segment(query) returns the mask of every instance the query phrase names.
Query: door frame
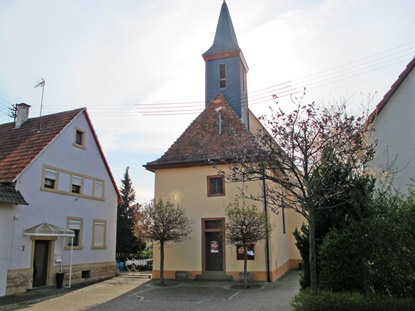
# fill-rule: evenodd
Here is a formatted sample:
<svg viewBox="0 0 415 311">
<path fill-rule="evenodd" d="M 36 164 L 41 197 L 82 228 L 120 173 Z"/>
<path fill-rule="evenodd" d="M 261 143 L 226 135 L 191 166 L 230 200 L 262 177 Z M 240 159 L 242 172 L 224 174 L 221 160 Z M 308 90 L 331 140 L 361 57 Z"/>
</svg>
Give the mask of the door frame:
<svg viewBox="0 0 415 311">
<path fill-rule="evenodd" d="M 52 273 L 53 261 L 54 246 L 55 242 L 57 239 L 57 237 L 51 236 L 31 236 L 30 239 L 32 240 L 30 268 L 31 268 L 31 280 L 30 284 L 32 289 L 33 287 L 33 278 L 35 247 L 35 241 L 38 240 L 48 240 L 49 242 L 49 246 L 47 258 L 47 264 L 46 281 L 46 285 L 50 285 L 53 284 L 53 277 Z"/>
<path fill-rule="evenodd" d="M 205 243 L 206 243 L 205 233 L 208 232 L 222 232 L 222 259 L 223 263 L 222 266 L 222 270 L 225 274 L 226 270 L 226 254 L 225 233 L 225 218 L 223 217 L 217 217 L 213 218 L 202 218 L 201 221 L 202 231 L 201 229 L 202 235 L 202 273 L 209 272 L 211 271 L 206 271 L 206 247 Z M 206 229 L 205 226 L 206 221 L 215 221 L 220 220 L 222 223 L 222 228 L 220 229 Z"/>
</svg>

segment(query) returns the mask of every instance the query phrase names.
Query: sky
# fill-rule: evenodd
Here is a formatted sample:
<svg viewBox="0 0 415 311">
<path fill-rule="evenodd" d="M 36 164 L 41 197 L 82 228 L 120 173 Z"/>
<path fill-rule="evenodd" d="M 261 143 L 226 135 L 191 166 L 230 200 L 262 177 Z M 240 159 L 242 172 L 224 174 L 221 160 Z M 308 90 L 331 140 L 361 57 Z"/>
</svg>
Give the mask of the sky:
<svg viewBox="0 0 415 311">
<path fill-rule="evenodd" d="M 160 157 L 204 108 L 204 62 L 201 55 L 212 45 L 222 0 L 69 0 L 0 0 L 0 123 L 12 122 L 8 115 L 8 106 L 23 102 L 31 105 L 30 117 L 38 117 L 40 113 L 41 89 L 33 87 L 43 78 L 46 82 L 43 105 L 43 115 L 82 107 L 86 107 L 118 186 L 128 165 L 138 203 L 149 203 L 154 194 L 154 173 L 145 170 L 143 165 Z M 415 0 L 226 0 L 239 43 L 249 66 L 248 87 L 250 109 L 258 116 L 267 115 L 270 106 L 275 105 L 273 95 L 277 96 L 279 105 L 289 105 L 292 97 L 300 97 L 306 87 L 305 100 L 325 105 L 344 102 L 354 111 L 374 108 L 415 54 Z"/>
</svg>

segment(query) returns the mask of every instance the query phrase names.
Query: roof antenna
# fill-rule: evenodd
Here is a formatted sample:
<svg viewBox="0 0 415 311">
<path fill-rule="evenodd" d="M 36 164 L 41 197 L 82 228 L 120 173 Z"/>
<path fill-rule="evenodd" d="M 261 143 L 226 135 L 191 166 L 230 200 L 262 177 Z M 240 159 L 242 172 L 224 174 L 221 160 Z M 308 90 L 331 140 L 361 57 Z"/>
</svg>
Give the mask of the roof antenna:
<svg viewBox="0 0 415 311">
<path fill-rule="evenodd" d="M 44 91 L 45 81 L 42 77 L 41 83 L 40 81 L 34 88 L 36 88 L 40 86 L 42 87 L 41 106 L 40 109 L 40 121 L 38 133 L 40 132 L 42 124 L 42 115 L 43 101 Z"/>
</svg>

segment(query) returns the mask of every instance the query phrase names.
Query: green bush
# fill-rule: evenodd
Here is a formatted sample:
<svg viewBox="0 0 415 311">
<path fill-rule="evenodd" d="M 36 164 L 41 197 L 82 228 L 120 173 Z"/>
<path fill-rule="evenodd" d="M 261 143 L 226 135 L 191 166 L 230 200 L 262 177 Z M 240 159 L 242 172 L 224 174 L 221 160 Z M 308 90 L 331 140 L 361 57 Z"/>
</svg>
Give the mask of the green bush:
<svg viewBox="0 0 415 311">
<path fill-rule="evenodd" d="M 367 227 L 364 221 L 358 222 L 357 221 L 340 230 L 333 227 L 325 237 L 319 251 L 319 258 L 321 270 L 320 277 L 320 284 L 323 289 L 339 292 L 347 291 L 354 292 L 365 292 L 368 282 L 368 257 L 370 257 L 371 242 L 368 238 Z"/>
<path fill-rule="evenodd" d="M 326 291 L 320 292 L 317 296 L 313 296 L 307 291 L 302 291 L 292 300 L 291 305 L 294 311 L 415 311 L 415 302 L 413 298 L 397 298 L 386 296 L 364 296 L 359 293 L 334 293 Z"/>
</svg>

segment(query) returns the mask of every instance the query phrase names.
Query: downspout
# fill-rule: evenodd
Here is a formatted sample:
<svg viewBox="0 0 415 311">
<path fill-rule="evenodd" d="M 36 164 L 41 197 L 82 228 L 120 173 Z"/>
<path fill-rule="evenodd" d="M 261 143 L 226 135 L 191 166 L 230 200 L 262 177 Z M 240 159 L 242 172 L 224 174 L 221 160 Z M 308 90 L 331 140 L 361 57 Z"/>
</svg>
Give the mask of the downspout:
<svg viewBox="0 0 415 311">
<path fill-rule="evenodd" d="M 74 237 L 72 236 L 71 240 L 71 244 L 70 261 L 70 269 L 69 280 L 69 284 L 68 288 L 71 288 L 72 274 L 72 266 L 73 262 L 72 264 L 73 256 L 73 243 Z"/>
<path fill-rule="evenodd" d="M 268 215 L 267 202 L 266 187 L 265 172 L 263 172 L 263 179 L 262 177 L 263 185 L 263 191 L 264 205 L 264 209 L 265 219 L 267 224 L 266 229 L 266 237 L 267 235 L 266 242 L 266 259 L 267 277 L 267 282 L 271 282 L 270 269 L 269 249 L 269 241 L 268 234 L 269 236 L 268 227 Z"/>
</svg>

